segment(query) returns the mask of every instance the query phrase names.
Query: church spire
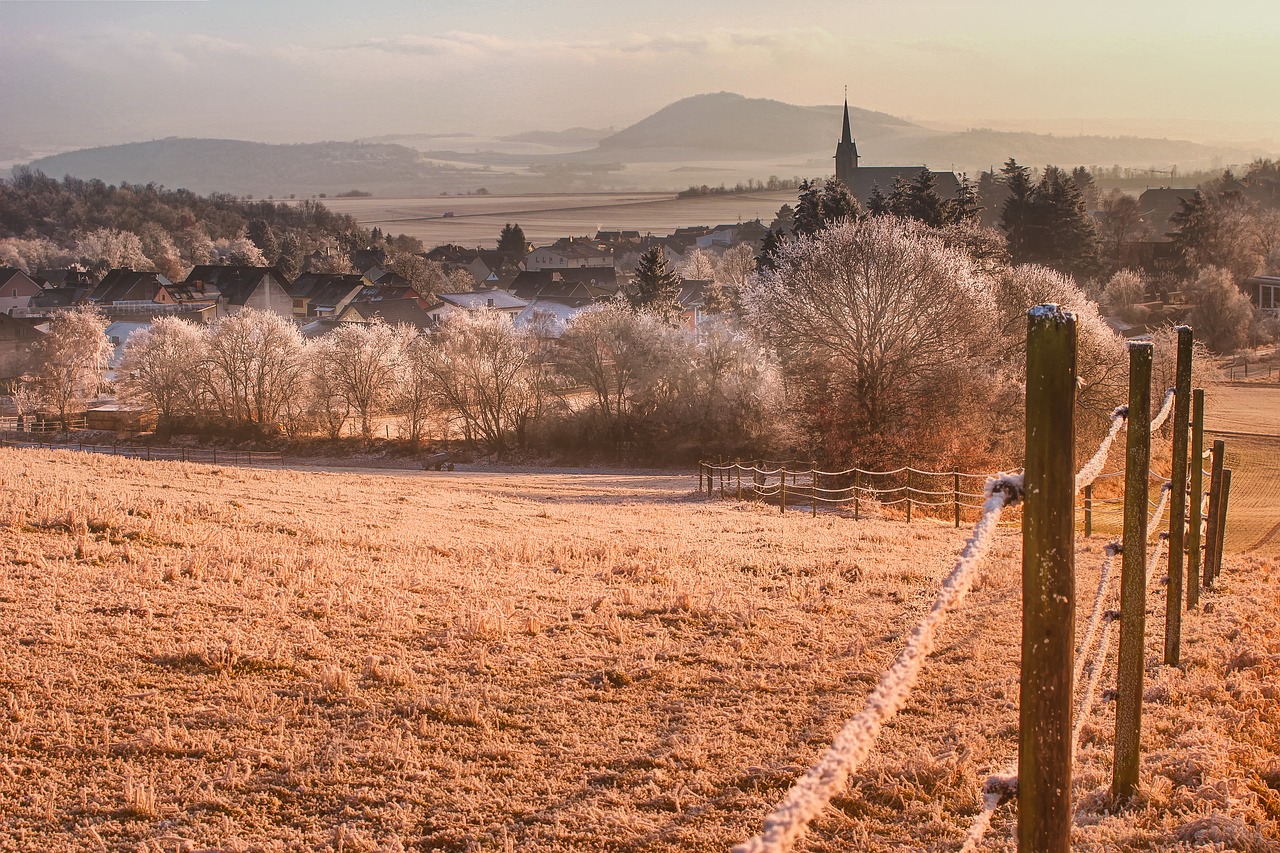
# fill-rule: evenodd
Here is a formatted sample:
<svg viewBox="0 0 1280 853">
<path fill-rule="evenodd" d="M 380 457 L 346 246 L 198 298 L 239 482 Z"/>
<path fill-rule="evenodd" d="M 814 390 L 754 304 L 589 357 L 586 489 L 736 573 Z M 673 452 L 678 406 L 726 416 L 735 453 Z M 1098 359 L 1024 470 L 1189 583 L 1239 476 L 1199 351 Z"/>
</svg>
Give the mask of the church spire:
<svg viewBox="0 0 1280 853">
<path fill-rule="evenodd" d="M 844 103 L 842 137 L 837 145 L 835 154 L 836 168 L 836 177 L 846 185 L 851 191 L 856 193 L 854 186 L 859 157 L 856 145 L 852 137 L 846 86 Z"/>
</svg>

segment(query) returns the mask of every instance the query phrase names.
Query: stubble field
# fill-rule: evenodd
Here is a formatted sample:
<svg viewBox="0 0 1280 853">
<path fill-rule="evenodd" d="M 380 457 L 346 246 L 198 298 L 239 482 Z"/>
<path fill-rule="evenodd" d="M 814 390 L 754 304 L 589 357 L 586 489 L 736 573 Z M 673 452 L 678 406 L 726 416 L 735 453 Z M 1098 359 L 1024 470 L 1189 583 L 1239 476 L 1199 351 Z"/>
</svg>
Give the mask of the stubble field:
<svg viewBox="0 0 1280 853">
<path fill-rule="evenodd" d="M 796 190 L 781 190 L 680 199 L 672 193 L 595 193 L 498 196 L 455 196 L 398 199 L 380 198 L 328 199 L 323 203 L 335 212 L 353 215 L 362 226 L 417 237 L 428 247 L 449 243 L 493 248 L 505 223 L 519 223 L 528 241 L 541 244 L 566 236 L 594 235 L 597 230 L 637 230 L 641 233 L 670 234 L 680 227 L 702 225 L 712 226 L 760 218 L 768 226 L 783 203 L 795 204 Z"/>
<path fill-rule="evenodd" d="M 807 515 L 696 497 L 691 477 L 265 471 L 91 457 L 64 452 L 0 450 L 5 565 L 0 577 L 0 850 L 722 850 L 748 834 L 863 701 L 950 569 L 964 535 L 942 524 Z M 1271 851 L 1279 828 L 1280 566 L 1269 556 L 1233 557 L 1206 608 L 1187 617 L 1183 668 L 1158 666 L 1159 618 L 1150 627 L 1143 791 L 1134 807 L 1113 815 L 1106 794 L 1113 717 L 1105 702 L 1086 725 L 1078 765 L 1076 850 L 1197 848 Z M 1000 537 L 967 602 L 948 620 L 915 695 L 804 843 L 804 850 L 955 850 L 976 810 L 981 779 L 1016 759 L 1019 545 L 1012 529 Z M 1081 621 L 1092 600 L 1103 538 L 1080 543 Z M 985 849 L 1010 850 L 1011 809 L 1001 809 Z"/>
</svg>

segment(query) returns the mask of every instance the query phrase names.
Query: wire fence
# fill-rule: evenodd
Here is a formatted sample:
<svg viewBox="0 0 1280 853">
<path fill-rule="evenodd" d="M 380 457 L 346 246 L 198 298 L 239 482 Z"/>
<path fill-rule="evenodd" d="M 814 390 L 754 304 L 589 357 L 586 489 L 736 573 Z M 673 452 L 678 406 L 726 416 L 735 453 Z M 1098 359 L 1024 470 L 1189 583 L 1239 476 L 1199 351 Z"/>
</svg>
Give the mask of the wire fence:
<svg viewBox="0 0 1280 853">
<path fill-rule="evenodd" d="M 734 853 L 782 853 L 788 851 L 869 754 L 884 723 L 903 707 L 933 645 L 935 631 L 949 613 L 962 603 L 1004 511 L 1021 501 L 1024 482 L 1020 472 L 987 477 L 980 493 L 969 484 L 982 475 L 919 470 L 908 466 L 883 471 L 858 468 L 824 472 L 810 463 L 755 461 L 745 464 L 738 461 L 699 464 L 700 485 L 711 496 L 718 485 L 721 497 L 776 502 L 783 513 L 789 505 L 807 505 L 815 516 L 821 506 L 851 508 L 859 517 L 863 502 L 883 508 L 904 504 L 909 522 L 913 510 L 949 509 L 958 527 L 963 509 L 977 509 L 980 514 L 952 571 L 943 582 L 931 608 L 913 630 L 900 654 L 879 680 L 860 713 L 846 721 L 828 749 L 795 783 L 778 805 L 764 819 L 762 832 L 733 847 Z M 1070 763 L 1074 763 L 1083 727 L 1094 708 L 1109 660 L 1120 614 L 1107 606 L 1115 597 L 1113 586 L 1115 560 L 1123 551 L 1123 542 L 1108 544 L 1082 640 L 1075 646 L 1072 668 L 1078 695 L 1070 738 Z M 1096 451 L 1074 477 L 1074 500 L 1105 506 L 1123 503 L 1123 497 L 1092 498 L 1091 489 L 1099 479 L 1121 477 L 1125 472 L 1103 473 L 1113 442 L 1128 422 L 1128 409 L 1123 407 L 1114 411 L 1111 427 Z M 977 851 L 1000 805 L 1017 797 L 1018 775 L 1013 770 L 986 777 L 980 795 L 982 806 L 963 838 L 962 853 Z M 1160 487 L 1158 500 L 1148 499 L 1141 529 L 1147 539 L 1160 534 L 1145 567 L 1147 590 L 1164 554 L 1168 533 L 1161 533 L 1173 486 L 1166 478 L 1147 474 Z M 1148 436 L 1161 428 L 1172 411 L 1175 394 L 1170 388 L 1157 415 L 1146 426 Z M 949 480 L 949 488 L 937 486 Z"/>
<path fill-rule="evenodd" d="M 110 444 L 58 443 L 16 439 L 0 439 L 0 446 L 17 448 L 63 450 L 114 456 L 151 461 L 165 461 L 188 462 L 240 466 L 277 466 L 283 464 L 283 455 L 276 451 L 264 451 L 145 446 L 124 444 Z"/>
</svg>

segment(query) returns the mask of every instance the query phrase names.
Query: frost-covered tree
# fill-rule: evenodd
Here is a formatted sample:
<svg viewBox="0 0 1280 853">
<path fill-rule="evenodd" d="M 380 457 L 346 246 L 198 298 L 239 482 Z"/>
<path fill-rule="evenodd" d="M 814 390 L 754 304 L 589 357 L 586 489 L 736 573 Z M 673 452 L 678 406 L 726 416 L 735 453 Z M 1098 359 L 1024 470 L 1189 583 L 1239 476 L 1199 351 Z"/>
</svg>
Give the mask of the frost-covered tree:
<svg viewBox="0 0 1280 853">
<path fill-rule="evenodd" d="M 955 454 L 951 441 L 974 439 L 980 446 L 968 452 L 988 452 L 979 430 L 933 435 L 929 431 L 945 424 L 948 415 L 980 420 L 995 383 L 990 358 L 997 352 L 995 308 L 989 286 L 976 274 L 969 257 L 920 224 L 888 216 L 835 226 L 784 246 L 776 270 L 761 273 L 745 298 L 752 325 L 775 351 L 812 435 L 832 449 L 865 457 L 877 453 Z"/>
<path fill-rule="evenodd" d="M 611 302 L 579 313 L 570 320 L 560 341 L 557 357 L 563 371 L 572 382 L 590 389 L 597 412 L 614 446 L 626 439 L 638 408 L 660 380 L 668 362 L 671 329 L 658 317 L 648 312 L 634 312 L 618 302 Z"/>
<path fill-rule="evenodd" d="M 302 337 L 293 322 L 274 313 L 245 309 L 234 314 L 219 318 L 210 325 L 207 365 L 204 377 L 207 391 L 222 418 L 230 423 L 268 426 L 279 423 L 291 398 L 305 391 L 305 366 Z"/>
<path fill-rule="evenodd" d="M 158 432 L 168 433 L 176 419 L 202 414 L 202 389 L 200 378 L 205 371 L 209 339 L 207 328 L 176 317 L 169 316 L 155 319 L 149 327 L 134 332 L 126 342 L 117 382 L 119 396 L 124 402 L 156 412 Z"/>
<path fill-rule="evenodd" d="M 1234 352 L 1247 344 L 1250 327 L 1255 312 L 1247 296 L 1240 290 L 1232 273 L 1225 269 L 1210 267 L 1203 270 L 1189 288 L 1194 305 L 1188 319 L 1196 333 L 1196 337 L 1212 351 L 1222 354 Z"/>
<path fill-rule="evenodd" d="M 16 268 L 33 275 L 39 269 L 61 268 L 72 261 L 70 254 L 51 240 L 42 237 L 30 238 L 12 238 L 0 239 L 0 267 Z"/>
<path fill-rule="evenodd" d="M 107 228 L 100 228 L 79 237 L 75 242 L 74 254 L 85 266 L 95 270 L 104 271 L 115 268 L 125 268 L 142 271 L 153 270 L 155 266 L 145 252 L 138 234 L 133 232 Z"/>
<path fill-rule="evenodd" d="M 212 242 L 210 247 L 211 257 L 210 263 L 221 265 L 262 267 L 267 266 L 268 262 L 259 247 L 246 237 L 220 239 Z"/>
<path fill-rule="evenodd" d="M 441 405 L 461 421 L 467 438 L 483 442 L 500 454 L 508 449 L 513 435 L 528 407 L 538 403 L 530 398 L 537 386 L 530 374 L 534 366 L 531 343 L 523 331 L 516 329 L 505 314 L 489 309 L 455 314 L 449 317 L 433 335 L 429 346 L 422 350 L 423 366 L 431 378 L 433 393 Z"/>
<path fill-rule="evenodd" d="M 694 249 L 686 257 L 679 266 L 677 271 L 680 278 L 687 280 L 695 280 L 710 281 L 714 279 L 716 274 L 716 265 L 714 255 L 701 249 Z"/>
<path fill-rule="evenodd" d="M 59 312 L 51 319 L 49 332 L 34 346 L 31 380 L 36 396 L 42 405 L 56 412 L 64 429 L 69 428 L 70 414 L 82 409 L 96 394 L 103 380 L 102 376 L 112 352 L 112 347 L 105 333 L 107 322 L 104 316 L 92 307 Z"/>
<path fill-rule="evenodd" d="M 341 324 L 326 335 L 326 345 L 318 354 L 313 367 L 325 374 L 332 390 L 359 421 L 362 436 L 366 440 L 372 439 L 374 418 L 388 410 L 394 397 L 401 364 L 403 335 L 380 319 L 367 324 Z"/>
<path fill-rule="evenodd" d="M 1141 322 L 1146 319 L 1148 313 L 1143 304 L 1147 299 L 1146 285 L 1141 275 L 1132 269 L 1122 269 L 1113 274 L 1104 287 L 1102 295 L 1102 304 L 1114 316 L 1131 323 Z"/>
</svg>

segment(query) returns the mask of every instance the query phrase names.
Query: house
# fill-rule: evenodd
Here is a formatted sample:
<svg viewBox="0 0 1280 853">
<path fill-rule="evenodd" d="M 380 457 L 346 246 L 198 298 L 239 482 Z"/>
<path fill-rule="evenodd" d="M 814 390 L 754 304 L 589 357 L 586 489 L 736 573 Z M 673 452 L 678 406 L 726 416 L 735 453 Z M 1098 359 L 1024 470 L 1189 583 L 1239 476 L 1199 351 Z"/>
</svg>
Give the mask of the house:
<svg viewBox="0 0 1280 853">
<path fill-rule="evenodd" d="M 549 298 L 583 300 L 594 302 L 609 298 L 616 294 L 619 288 L 616 270 L 609 268 L 585 268 L 552 270 L 524 271 L 517 275 L 508 289 L 511 293 L 527 302 L 539 297 Z"/>
<path fill-rule="evenodd" d="M 117 268 L 109 271 L 88 295 L 88 302 L 103 308 L 121 303 L 158 302 L 164 304 L 174 304 L 180 300 L 180 293 L 169 290 L 175 285 L 168 278 L 157 272 L 144 272 L 123 268 Z"/>
<path fill-rule="evenodd" d="M 437 323 L 456 313 L 483 310 L 494 310 L 505 314 L 513 321 L 528 305 L 527 301 L 502 290 L 491 289 L 487 290 L 462 293 L 439 294 L 437 303 L 426 310 Z"/>
<path fill-rule="evenodd" d="M 43 291 L 40 284 L 20 269 L 4 267 L 0 269 L 0 313 L 12 315 L 15 309 L 24 309 L 29 307 L 31 299 Z"/>
<path fill-rule="evenodd" d="M 1258 275 L 1246 279 L 1243 284 L 1243 289 L 1249 297 L 1252 304 L 1261 311 L 1280 318 L 1280 276 Z"/>
<path fill-rule="evenodd" d="M 116 373 L 122 361 L 125 345 L 132 334 L 137 331 L 150 328 L 150 321 L 130 320 L 114 320 L 107 325 L 105 332 L 113 350 L 108 359 L 105 379 L 110 382 L 116 380 Z"/>
<path fill-rule="evenodd" d="M 615 265 L 613 255 L 610 250 L 584 238 L 574 238 L 570 237 L 561 239 L 550 245 L 535 248 L 524 257 L 524 266 L 526 271 L 538 271 L 550 269 L 588 268 L 611 268 Z"/>
<path fill-rule="evenodd" d="M 47 317 L 56 311 L 69 309 L 86 302 L 90 289 L 83 286 L 47 287 L 31 299 L 28 307 L 24 309 L 15 309 L 14 316 L 38 317 Z"/>
<path fill-rule="evenodd" d="M 689 332 L 696 334 L 706 317 L 704 310 L 707 291 L 713 283 L 708 280 L 681 280 L 678 299 L 681 309 L 681 320 L 680 327 Z"/>
<path fill-rule="evenodd" d="M 290 319 L 293 315 L 293 301 L 289 294 L 289 283 L 277 269 L 268 267 L 199 265 L 193 268 L 184 282 L 188 287 L 203 292 L 216 292 L 216 315 L 223 316 L 236 313 L 245 308 L 275 313 Z"/>
<path fill-rule="evenodd" d="M 13 317 L 6 313 L 0 313 L 0 380 L 14 379 L 26 371 L 33 347 L 44 335 L 30 323 Z"/>
<path fill-rule="evenodd" d="M 391 325 L 407 325 L 421 331 L 432 327 L 436 324 L 431 315 L 422 305 L 418 298 L 407 298 L 372 302 L 354 302 L 347 306 L 337 318 L 337 323 L 365 323 L 380 319 Z M 330 324 L 336 322 L 329 318 L 322 318 L 321 322 Z M 304 334 L 308 333 L 305 327 Z"/>
<path fill-rule="evenodd" d="M 1149 227 L 1157 240 L 1167 240 L 1168 234 L 1176 229 L 1172 219 L 1173 215 L 1180 210 L 1183 201 L 1192 199 L 1198 190 L 1191 188 L 1148 188 L 1139 197 L 1139 208 L 1143 222 Z"/>
<path fill-rule="evenodd" d="M 58 268 L 56 269 L 38 269 L 32 277 L 46 289 L 58 287 L 83 287 L 90 290 L 98 283 L 91 273 L 85 270 L 77 268 Z"/>
<path fill-rule="evenodd" d="M 337 316 L 367 289 L 375 286 L 366 276 L 358 274 L 301 273 L 289 287 L 289 295 L 292 301 L 292 312 L 295 317 Z"/>
</svg>

